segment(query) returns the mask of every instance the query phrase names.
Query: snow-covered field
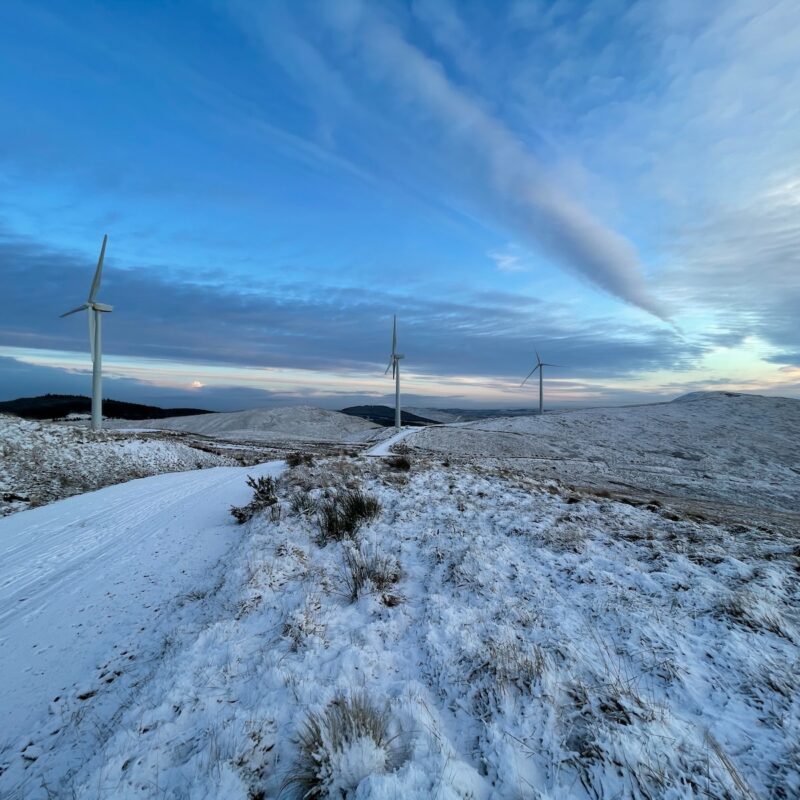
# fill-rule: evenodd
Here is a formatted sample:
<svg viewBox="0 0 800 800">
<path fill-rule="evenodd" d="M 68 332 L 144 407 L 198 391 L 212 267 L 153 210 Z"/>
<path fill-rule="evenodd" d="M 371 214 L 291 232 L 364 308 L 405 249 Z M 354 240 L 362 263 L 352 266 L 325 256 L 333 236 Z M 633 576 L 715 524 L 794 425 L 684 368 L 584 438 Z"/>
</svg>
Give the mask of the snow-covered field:
<svg viewBox="0 0 800 800">
<path fill-rule="evenodd" d="M 548 473 L 530 468 L 537 459 L 507 457 L 518 424 L 559 425 L 554 418 L 483 421 L 480 454 L 457 428 L 414 430 L 395 446 L 410 451 L 410 466 L 380 445 L 359 456 L 323 458 L 282 471 L 275 504 L 237 527 L 227 506 L 246 502 L 245 474 L 280 474 L 283 464 L 147 478 L 0 519 L 0 726 L 0 796 L 16 798 L 242 798 L 308 797 L 459 800 L 539 798 L 792 798 L 800 796 L 800 528 L 792 501 L 797 472 L 785 440 L 796 427 L 795 406 L 724 405 L 725 420 L 715 420 L 711 397 L 696 401 L 597 413 L 610 424 L 587 445 L 587 454 L 624 446 L 637 455 L 609 459 L 621 469 L 574 474 L 568 425 Z M 702 454 L 721 488 L 694 479 L 678 490 L 678 465 L 668 461 L 659 502 L 650 483 L 628 482 L 639 504 L 603 496 L 586 482 L 620 478 L 631 465 L 679 458 L 665 453 L 667 424 L 677 432 L 673 451 Z M 702 501 L 725 507 L 732 485 L 751 479 L 753 495 L 738 496 L 736 522 L 702 519 L 681 506 L 696 488 Z M 745 452 L 732 454 L 728 436 L 770 413 L 775 427 Z M 361 509 L 363 524 L 348 533 L 344 508 Z M 751 501 L 759 524 L 741 524 L 741 510 Z M 769 503 L 778 503 L 782 513 L 764 525 Z M 620 430 L 630 413 L 630 441 Z"/>
<path fill-rule="evenodd" d="M 309 406 L 288 407 L 176 417 L 137 423 L 115 423 L 119 427 L 137 425 L 155 429 L 190 432 L 207 436 L 217 436 L 229 439 L 266 440 L 331 441 L 343 443 L 358 443 L 367 439 L 381 427 L 366 420 L 337 412 Z"/>
<path fill-rule="evenodd" d="M 57 423 L 42 423 L 0 414 L 0 516 L 112 484 L 148 475 L 239 463 L 231 457 L 203 450 L 178 440 L 143 436 L 123 436 L 109 432 L 94 434 L 85 429 Z"/>
<path fill-rule="evenodd" d="M 537 416 L 490 419 L 447 427 L 434 427 L 423 430 L 408 443 L 416 452 L 470 459 L 495 460 L 545 479 L 550 477 L 582 487 L 604 488 L 648 499 L 667 498 L 743 508 L 745 517 L 755 510 L 800 512 L 800 400 L 720 393 L 698 393 L 671 403 L 557 412 Z"/>
</svg>

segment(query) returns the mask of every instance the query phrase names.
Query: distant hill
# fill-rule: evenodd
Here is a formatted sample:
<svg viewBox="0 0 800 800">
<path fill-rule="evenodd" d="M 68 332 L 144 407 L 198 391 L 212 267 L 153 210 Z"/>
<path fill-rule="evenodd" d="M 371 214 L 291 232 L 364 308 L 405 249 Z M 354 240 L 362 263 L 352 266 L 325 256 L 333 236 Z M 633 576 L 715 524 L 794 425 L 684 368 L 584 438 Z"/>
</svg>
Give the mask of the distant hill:
<svg viewBox="0 0 800 800">
<path fill-rule="evenodd" d="M 91 410 L 91 398 L 84 396 L 48 394 L 42 396 L 18 399 L 0 402 L 0 413 L 7 413 L 28 419 L 61 419 L 71 414 L 89 414 Z M 206 410 L 187 408 L 175 408 L 165 409 L 155 406 L 105 399 L 103 399 L 103 416 L 132 420 L 157 419 L 171 417 L 215 413 Z"/>
<path fill-rule="evenodd" d="M 181 431 L 226 439 L 267 441 L 272 440 L 284 441 L 290 439 L 313 441 L 360 442 L 376 431 L 376 426 L 367 420 L 312 406 L 289 406 L 269 409 L 257 409 L 235 412 L 223 412 L 195 416 L 187 415 L 172 419 L 149 420 L 144 427 L 166 430 Z M 123 423 L 114 423 L 113 428 L 123 429 L 127 426 Z"/>
<path fill-rule="evenodd" d="M 725 391 L 696 391 L 679 396 L 670 402 L 678 403 L 691 402 L 699 400 L 705 400 L 712 399 L 741 397 L 744 396 L 740 393 Z"/>
<path fill-rule="evenodd" d="M 387 427 L 394 425 L 395 415 L 395 411 L 392 407 L 380 405 L 365 405 L 363 406 L 355 406 L 342 409 L 341 413 L 357 417 L 368 420 L 382 426 Z M 405 411 L 401 410 L 401 421 L 403 425 L 420 426 L 433 424 L 437 424 L 436 420 L 427 418 Z"/>
</svg>

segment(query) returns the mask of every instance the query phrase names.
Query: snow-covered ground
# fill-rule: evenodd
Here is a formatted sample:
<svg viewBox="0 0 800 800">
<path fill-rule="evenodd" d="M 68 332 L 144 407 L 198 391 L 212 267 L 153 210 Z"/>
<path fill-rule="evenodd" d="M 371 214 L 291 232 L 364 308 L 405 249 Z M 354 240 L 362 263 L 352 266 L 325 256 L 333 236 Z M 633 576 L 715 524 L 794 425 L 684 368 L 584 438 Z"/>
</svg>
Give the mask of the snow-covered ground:
<svg viewBox="0 0 800 800">
<path fill-rule="evenodd" d="M 249 500 L 246 475 L 279 474 L 284 464 L 278 462 L 254 468 L 228 467 L 150 477 L 99 490 L 0 520 L 0 676 L 0 796 L 36 797 L 48 785 L 56 791 L 113 731 L 116 718 L 168 656 L 176 638 L 199 626 L 207 613 L 202 600 L 224 580 L 225 555 L 235 550 L 242 532 L 231 524 L 229 506 Z"/>
<path fill-rule="evenodd" d="M 792 798 L 800 796 L 800 529 L 791 501 L 798 473 L 788 444 L 798 425 L 794 401 L 703 397 L 683 403 L 591 412 L 606 425 L 597 433 L 584 411 L 437 429 L 409 429 L 359 456 L 324 457 L 286 470 L 278 482 L 279 502 L 238 528 L 227 512 L 248 499 L 243 475 L 275 473 L 281 465 L 159 476 L 0 519 L 0 718 L 12 721 L 0 754 L 1 798 L 249 798 L 308 797 L 440 800 L 603 798 Z M 328 502 L 358 488 L 380 503 L 377 515 L 344 540 L 323 533 Z M 735 502 L 761 519 L 758 524 L 711 521 L 683 510 L 678 500 L 697 496 L 719 506 L 748 480 L 754 490 Z M 587 488 L 661 465 L 662 484 L 629 480 L 625 502 Z M 678 453 L 699 455 L 712 478 L 681 483 Z M 546 435 L 547 472 L 529 452 L 532 424 Z M 579 471 L 581 435 L 586 441 L 583 456 L 605 453 L 605 469 Z M 410 451 L 411 465 L 379 457 L 393 446 Z M 770 502 L 782 509 L 771 525 L 762 522 Z M 747 424 L 762 428 L 736 450 Z"/>
<path fill-rule="evenodd" d="M 416 434 L 420 429 L 412 427 L 407 427 L 397 431 L 393 428 L 386 429 L 388 435 L 380 440 L 363 453 L 366 456 L 378 457 L 391 455 L 395 446 L 409 437 Z"/>
<path fill-rule="evenodd" d="M 720 393 L 698 393 L 673 403 L 555 412 L 539 416 L 503 418 L 425 429 L 407 443 L 416 451 L 469 459 L 495 459 L 542 478 L 552 477 L 582 487 L 607 488 L 648 498 L 672 497 L 742 507 L 746 512 L 755 508 L 799 513 L 800 505 L 800 400 Z"/>
<path fill-rule="evenodd" d="M 85 429 L 57 423 L 44 423 L 25 420 L 9 415 L 0 415 L 0 516 L 17 511 L 134 478 L 160 473 L 187 470 L 238 463 L 234 458 L 194 447 L 176 439 L 114 434 L 110 432 L 92 433 Z"/>
<path fill-rule="evenodd" d="M 143 425 L 155 429 L 181 431 L 230 439 L 265 440 L 277 440 L 295 439 L 299 441 L 331 441 L 343 443 L 357 443 L 363 441 L 380 427 L 374 423 L 337 412 L 309 406 L 288 407 L 176 417 L 137 423 L 117 422 L 115 426 L 125 428 L 128 424 Z"/>
<path fill-rule="evenodd" d="M 450 423 L 460 421 L 461 415 L 440 409 L 428 407 L 416 407 L 413 406 L 402 409 L 421 417 L 441 423 Z"/>
</svg>

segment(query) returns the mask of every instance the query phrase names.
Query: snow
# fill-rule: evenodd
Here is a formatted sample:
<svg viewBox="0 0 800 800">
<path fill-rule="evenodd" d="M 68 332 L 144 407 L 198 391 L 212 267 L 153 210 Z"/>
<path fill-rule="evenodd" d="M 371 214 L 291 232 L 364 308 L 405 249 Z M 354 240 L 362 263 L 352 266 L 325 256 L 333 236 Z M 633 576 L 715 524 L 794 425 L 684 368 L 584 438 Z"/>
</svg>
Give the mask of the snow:
<svg viewBox="0 0 800 800">
<path fill-rule="evenodd" d="M 392 455 L 392 447 L 420 430 L 412 427 L 396 431 L 389 429 L 394 432 L 367 450 L 363 455 L 375 457 L 382 457 Z"/>
<path fill-rule="evenodd" d="M 325 458 L 281 472 L 278 504 L 239 528 L 231 523 L 227 507 L 249 500 L 243 476 L 279 472 L 283 465 L 165 475 L 116 486 L 0 520 L 0 723 L 9 733 L 0 749 L 0 796 L 26 798 L 289 798 L 302 751 L 297 741 L 311 714 L 322 715 L 335 698 L 364 696 L 389 715 L 388 747 L 365 735 L 332 745 L 320 777 L 330 796 L 355 800 L 497 800 L 584 798 L 786 798 L 800 796 L 800 524 L 790 502 L 796 487 L 797 404 L 787 401 L 721 396 L 639 408 L 576 412 L 389 433 L 362 456 Z M 356 541 L 320 543 L 317 517 L 291 511 L 295 492 L 320 500 L 345 487 L 362 489 L 380 502 L 380 515 L 360 529 Z M 346 553 L 353 547 L 399 563 L 399 580 L 388 587 L 369 581 L 353 601 L 346 579 Z M 636 502 L 603 496 L 596 486 L 624 478 Z M 719 509 L 719 520 L 687 512 L 683 505 L 695 496 Z M 400 472 L 386 456 L 399 442 L 411 455 L 411 472 Z M 679 467 L 699 463 L 711 478 L 702 479 Z M 759 521 L 741 522 L 744 508 Z"/>
<path fill-rule="evenodd" d="M 151 474 L 239 463 L 232 458 L 215 454 L 180 441 L 151 437 L 143 437 L 132 432 L 124 434 L 105 431 L 98 433 L 64 424 L 29 421 L 8 415 L 0 415 L 0 515 L 6 514 L 111 484 Z"/>
<path fill-rule="evenodd" d="M 272 440 L 292 438 L 301 441 L 359 442 L 380 427 L 376 424 L 360 418 L 309 406 L 293 406 L 273 409 L 256 409 L 245 411 L 186 416 L 147 421 L 146 426 L 158 429 L 187 432 L 230 439 Z M 119 423 L 120 427 L 125 427 L 125 423 Z"/>
<path fill-rule="evenodd" d="M 580 486 L 602 487 L 643 496 L 689 498 L 702 504 L 744 506 L 746 516 L 754 508 L 800 513 L 800 459 L 797 446 L 800 439 L 800 400 L 720 393 L 696 394 L 680 402 L 627 407 L 552 412 L 539 416 L 501 418 L 423 429 L 408 444 L 419 452 L 470 458 L 496 459 L 543 478 L 558 477 Z"/>
<path fill-rule="evenodd" d="M 219 468 L 145 478 L 71 498 L 0 520 L 0 672 L 3 676 L 0 705 L 0 750 L 22 748 L 22 757 L 0 781 L 15 781 L 26 762 L 42 762 L 45 756 L 58 752 L 47 774 L 56 781 L 73 767 L 64 758 L 80 746 L 69 730 L 84 705 L 91 701 L 90 723 L 101 729 L 118 709 L 118 703 L 152 672 L 155 660 L 161 657 L 176 626 L 192 622 L 192 598 L 200 599 L 223 577 L 224 557 L 240 539 L 240 530 L 232 523 L 228 506 L 246 501 L 250 493 L 245 484 L 247 474 L 279 474 L 284 464 L 276 462 L 256 468 Z"/>
<path fill-rule="evenodd" d="M 404 410 L 421 417 L 435 422 L 444 423 L 458 422 L 461 418 L 461 414 L 446 411 L 441 409 L 428 407 L 413 407 L 404 407 Z"/>
</svg>

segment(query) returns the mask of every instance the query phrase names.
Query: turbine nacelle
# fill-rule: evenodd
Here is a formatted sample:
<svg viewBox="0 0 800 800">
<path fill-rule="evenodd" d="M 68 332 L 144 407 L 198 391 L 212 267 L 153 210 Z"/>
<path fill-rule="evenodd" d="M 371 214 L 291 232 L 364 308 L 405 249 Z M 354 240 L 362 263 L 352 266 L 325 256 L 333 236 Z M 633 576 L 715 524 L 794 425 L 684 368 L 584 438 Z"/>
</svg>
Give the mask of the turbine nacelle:
<svg viewBox="0 0 800 800">
<path fill-rule="evenodd" d="M 91 309 L 92 310 L 105 313 L 113 311 L 113 306 L 102 303 L 85 303 L 80 306 L 65 313 L 59 316 L 62 318 L 78 312 Z"/>
</svg>

